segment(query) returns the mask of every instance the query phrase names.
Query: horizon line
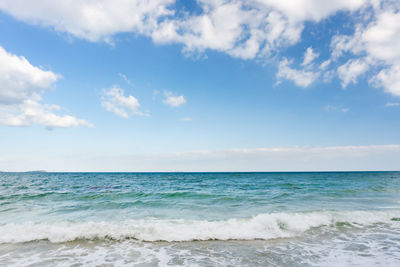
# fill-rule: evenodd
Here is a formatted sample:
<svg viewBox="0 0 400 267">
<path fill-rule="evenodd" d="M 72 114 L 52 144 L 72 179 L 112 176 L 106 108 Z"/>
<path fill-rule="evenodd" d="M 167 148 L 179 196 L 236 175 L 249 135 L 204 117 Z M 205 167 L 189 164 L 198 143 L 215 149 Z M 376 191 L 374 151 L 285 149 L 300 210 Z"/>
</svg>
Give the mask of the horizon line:
<svg viewBox="0 0 400 267">
<path fill-rule="evenodd" d="M 0 173 L 141 173 L 145 174 L 158 173 L 352 173 L 350 172 L 357 173 L 362 173 L 385 172 L 400 172 L 400 170 L 310 170 L 288 171 L 52 171 L 39 170 L 35 171 L 0 171 Z"/>
</svg>

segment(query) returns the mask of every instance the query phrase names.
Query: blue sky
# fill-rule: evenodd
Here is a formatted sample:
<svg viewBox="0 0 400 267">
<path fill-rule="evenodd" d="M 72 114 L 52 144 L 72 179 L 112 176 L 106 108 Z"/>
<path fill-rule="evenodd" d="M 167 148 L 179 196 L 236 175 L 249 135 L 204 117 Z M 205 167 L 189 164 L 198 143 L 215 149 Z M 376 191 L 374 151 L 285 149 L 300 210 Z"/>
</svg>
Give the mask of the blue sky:
<svg viewBox="0 0 400 267">
<path fill-rule="evenodd" d="M 279 1 L 260 0 L 250 1 L 188 1 L 158 0 L 149 4 L 142 1 L 78 1 L 49 1 L 0 0 L 0 128 L 0 170 L 20 171 L 38 169 L 61 171 L 211 171 L 342 170 L 392 170 L 400 167 L 400 63 L 400 5 L 394 1 L 319 1 L 313 0 Z"/>
</svg>

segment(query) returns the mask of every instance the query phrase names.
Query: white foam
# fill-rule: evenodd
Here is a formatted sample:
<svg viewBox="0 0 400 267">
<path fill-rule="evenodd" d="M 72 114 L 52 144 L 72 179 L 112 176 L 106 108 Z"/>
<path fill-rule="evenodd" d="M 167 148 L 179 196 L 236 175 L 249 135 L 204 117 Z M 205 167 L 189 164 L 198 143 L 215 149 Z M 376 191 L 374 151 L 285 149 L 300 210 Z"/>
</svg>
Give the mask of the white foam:
<svg viewBox="0 0 400 267">
<path fill-rule="evenodd" d="M 220 221 L 192 220 L 177 219 L 173 220 L 164 220 L 150 219 L 117 221 L 113 222 L 66 222 L 36 223 L 30 222 L 5 224 L 0 226 L 0 243 L 17 243 L 38 240 L 48 240 L 55 243 L 71 241 L 78 239 L 104 239 L 108 238 L 119 240 L 131 238 L 143 241 L 170 241 L 215 240 L 246 240 L 283 238 L 297 236 L 314 227 L 334 225 L 338 222 L 349 223 L 359 227 L 377 223 L 389 223 L 398 225 L 399 221 L 392 221 L 392 217 L 400 217 L 400 211 L 385 212 L 381 211 L 372 212 L 362 211 L 348 211 L 346 212 L 321 212 L 299 213 L 282 213 L 260 214 L 251 218 L 243 219 L 232 219 Z"/>
</svg>

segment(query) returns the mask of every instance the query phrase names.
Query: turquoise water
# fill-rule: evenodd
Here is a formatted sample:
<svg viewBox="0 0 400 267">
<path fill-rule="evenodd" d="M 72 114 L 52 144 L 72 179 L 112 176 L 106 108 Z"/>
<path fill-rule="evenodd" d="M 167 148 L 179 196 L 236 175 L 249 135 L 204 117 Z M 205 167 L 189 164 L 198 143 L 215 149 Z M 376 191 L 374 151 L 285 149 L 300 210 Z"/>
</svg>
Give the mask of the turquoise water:
<svg viewBox="0 0 400 267">
<path fill-rule="evenodd" d="M 0 265 L 32 266 L 80 266 L 133 266 L 304 266 L 400 266 L 400 172 L 274 173 L 36 173 L 0 173 Z"/>
</svg>

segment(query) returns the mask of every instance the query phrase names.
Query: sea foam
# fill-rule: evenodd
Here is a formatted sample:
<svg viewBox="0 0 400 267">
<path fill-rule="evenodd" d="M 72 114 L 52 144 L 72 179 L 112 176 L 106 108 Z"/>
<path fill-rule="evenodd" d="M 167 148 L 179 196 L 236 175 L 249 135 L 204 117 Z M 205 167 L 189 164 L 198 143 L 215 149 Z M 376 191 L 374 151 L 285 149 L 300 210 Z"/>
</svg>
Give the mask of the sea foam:
<svg viewBox="0 0 400 267">
<path fill-rule="evenodd" d="M 298 236 L 312 228 L 326 226 L 335 226 L 339 223 L 343 223 L 357 227 L 362 227 L 378 223 L 388 223 L 400 226 L 398 219 L 400 215 L 400 211 L 385 212 L 381 211 L 348 211 L 336 212 L 323 211 L 319 212 L 299 213 L 278 213 L 260 214 L 250 218 L 236 218 L 218 221 L 173 219 L 168 220 L 154 219 L 127 220 L 121 221 L 105 221 L 101 222 L 87 221 L 66 222 L 68 221 L 42 223 L 26 222 L 18 224 L 14 223 L 0 225 L 0 243 L 18 243 L 39 240 L 48 240 L 55 243 L 84 239 L 111 239 L 115 240 L 134 239 L 142 241 L 167 241 L 220 240 L 247 240 L 285 238 Z"/>
</svg>

